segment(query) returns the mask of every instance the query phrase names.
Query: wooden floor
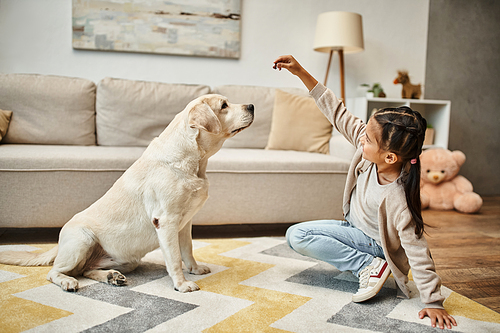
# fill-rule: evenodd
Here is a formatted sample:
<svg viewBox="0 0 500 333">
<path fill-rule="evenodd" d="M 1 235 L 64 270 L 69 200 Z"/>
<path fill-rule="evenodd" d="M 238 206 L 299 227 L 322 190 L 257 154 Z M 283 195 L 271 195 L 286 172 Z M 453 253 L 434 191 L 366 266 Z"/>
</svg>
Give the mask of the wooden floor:
<svg viewBox="0 0 500 333">
<path fill-rule="evenodd" d="M 458 293 L 471 299 L 495 311 L 500 313 L 500 197 L 484 197 L 484 204 L 479 214 L 461 214 L 454 211 L 423 211 L 424 221 L 434 228 L 427 228 L 427 238 L 436 266 L 437 272 L 441 277 L 444 285 Z M 289 224 L 278 225 L 242 225 L 220 226 L 193 226 L 193 238 L 251 237 L 266 236 L 283 236 Z M 59 229 L 0 229 L 0 244 L 52 242 L 57 242 Z"/>
<path fill-rule="evenodd" d="M 484 203 L 479 214 L 462 214 L 452 211 L 423 211 L 424 221 L 435 228 L 427 228 L 427 238 L 436 266 L 437 273 L 441 276 L 443 284 L 454 291 L 494 310 L 500 313 L 500 197 L 483 197 Z"/>
</svg>

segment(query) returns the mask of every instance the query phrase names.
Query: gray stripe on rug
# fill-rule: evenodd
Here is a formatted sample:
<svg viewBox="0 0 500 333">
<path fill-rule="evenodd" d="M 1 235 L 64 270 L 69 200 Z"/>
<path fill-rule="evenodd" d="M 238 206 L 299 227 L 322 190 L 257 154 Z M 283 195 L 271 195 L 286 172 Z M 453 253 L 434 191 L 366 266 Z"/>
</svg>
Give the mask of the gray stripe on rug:
<svg viewBox="0 0 500 333">
<path fill-rule="evenodd" d="M 333 324 L 379 332 L 386 332 L 411 333 L 418 332 L 420 333 L 442 331 L 440 328 L 433 328 L 427 325 L 404 321 L 387 317 L 387 316 L 403 299 L 395 297 L 395 289 L 383 288 L 375 298 L 362 303 L 350 303 L 346 305 L 338 312 L 326 321 Z"/>
<path fill-rule="evenodd" d="M 326 321 L 329 323 L 349 327 L 369 330 L 379 332 L 400 332 L 405 333 L 424 332 L 436 332 L 440 328 L 433 328 L 429 326 L 386 317 L 403 300 L 397 297 L 397 289 L 383 287 L 376 297 L 363 303 L 347 303 L 342 309 Z M 357 293 L 359 280 L 350 272 L 341 272 L 331 265 L 322 261 L 303 256 L 297 253 L 290 248 L 286 242 L 261 252 L 262 254 L 316 262 L 317 264 L 285 280 L 294 283 L 330 289 L 332 290 L 350 293 Z"/>
<path fill-rule="evenodd" d="M 119 287 L 101 283 L 92 284 L 82 288 L 77 293 L 78 295 L 134 310 L 117 317 L 104 323 L 90 328 L 83 332 L 144 332 L 162 323 L 194 309 L 199 306 L 166 298 L 145 294 L 130 289 L 163 277 L 167 274 L 164 266 L 148 263 L 143 263 L 135 270 L 127 274 L 128 285 Z"/>
</svg>

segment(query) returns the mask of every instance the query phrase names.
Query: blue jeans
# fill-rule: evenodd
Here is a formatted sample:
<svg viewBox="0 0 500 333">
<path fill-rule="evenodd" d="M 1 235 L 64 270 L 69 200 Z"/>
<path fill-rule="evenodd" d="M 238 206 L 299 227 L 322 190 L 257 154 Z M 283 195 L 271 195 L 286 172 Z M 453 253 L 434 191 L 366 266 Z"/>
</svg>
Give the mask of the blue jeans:
<svg viewBox="0 0 500 333">
<path fill-rule="evenodd" d="M 348 221 L 326 220 L 315 221 L 299 223 L 292 226 L 286 231 L 286 238 L 289 245 L 293 250 L 300 254 L 320 260 L 324 261 L 334 266 L 341 271 L 351 271 L 354 275 L 358 276 L 361 271 L 372 262 L 375 256 L 385 259 L 382 247 L 377 244 L 376 241 L 366 235 L 360 229 L 353 227 Z"/>
</svg>

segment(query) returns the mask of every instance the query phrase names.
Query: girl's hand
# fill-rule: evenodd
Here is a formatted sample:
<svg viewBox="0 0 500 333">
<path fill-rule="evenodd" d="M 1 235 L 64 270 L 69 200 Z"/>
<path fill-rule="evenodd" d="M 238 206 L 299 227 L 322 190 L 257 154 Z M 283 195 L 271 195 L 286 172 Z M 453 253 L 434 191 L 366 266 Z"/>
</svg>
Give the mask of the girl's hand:
<svg viewBox="0 0 500 333">
<path fill-rule="evenodd" d="M 436 327 L 436 321 L 438 322 L 439 328 L 444 329 L 444 323 L 449 330 L 453 327 L 450 325 L 458 326 L 455 320 L 452 316 L 448 314 L 446 310 L 442 309 L 429 308 L 425 308 L 419 312 L 419 318 L 422 319 L 427 316 L 431 319 L 431 323 L 432 327 Z"/>
<path fill-rule="evenodd" d="M 316 85 L 318 83 L 316 79 L 307 72 L 297 61 L 293 56 L 289 55 L 284 55 L 286 56 L 281 56 L 277 58 L 274 62 L 273 68 L 281 71 L 282 67 L 286 69 L 291 73 L 299 77 L 310 92 Z"/>
<path fill-rule="evenodd" d="M 285 56 L 281 56 L 277 58 L 274 62 L 274 64 L 273 68 L 281 71 L 282 68 L 284 68 L 291 72 L 293 74 L 299 76 L 300 72 L 304 70 L 303 68 L 292 55 L 286 55 Z"/>
</svg>

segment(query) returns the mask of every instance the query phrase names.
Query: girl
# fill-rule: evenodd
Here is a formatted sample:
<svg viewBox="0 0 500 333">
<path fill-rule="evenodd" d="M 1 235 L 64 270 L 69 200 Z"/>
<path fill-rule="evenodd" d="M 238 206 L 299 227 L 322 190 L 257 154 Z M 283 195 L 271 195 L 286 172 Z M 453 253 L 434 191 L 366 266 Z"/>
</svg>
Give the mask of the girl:
<svg viewBox="0 0 500 333">
<path fill-rule="evenodd" d="M 274 69 L 284 68 L 301 79 L 321 110 L 339 132 L 357 148 L 349 169 L 344 194 L 343 209 L 346 221 L 316 221 L 300 223 L 292 226 L 287 230 L 286 237 L 291 248 L 301 254 L 328 262 L 342 271 L 351 270 L 359 279 L 359 291 L 351 297 L 354 302 L 361 302 L 372 298 L 379 292 L 391 271 L 400 290 L 408 297 L 407 276 L 410 268 L 425 308 L 419 312 L 419 318 L 429 316 L 433 327 L 438 323 L 440 328 L 456 326 L 456 320 L 443 309 L 444 298 L 440 292 L 441 281 L 435 270 L 424 235 L 424 225 L 421 214 L 420 187 L 420 155 L 425 135 L 426 121 L 420 114 L 407 107 L 381 109 L 365 124 L 349 112 L 333 93 L 314 78 L 291 56 L 282 56 L 274 61 Z"/>
</svg>

